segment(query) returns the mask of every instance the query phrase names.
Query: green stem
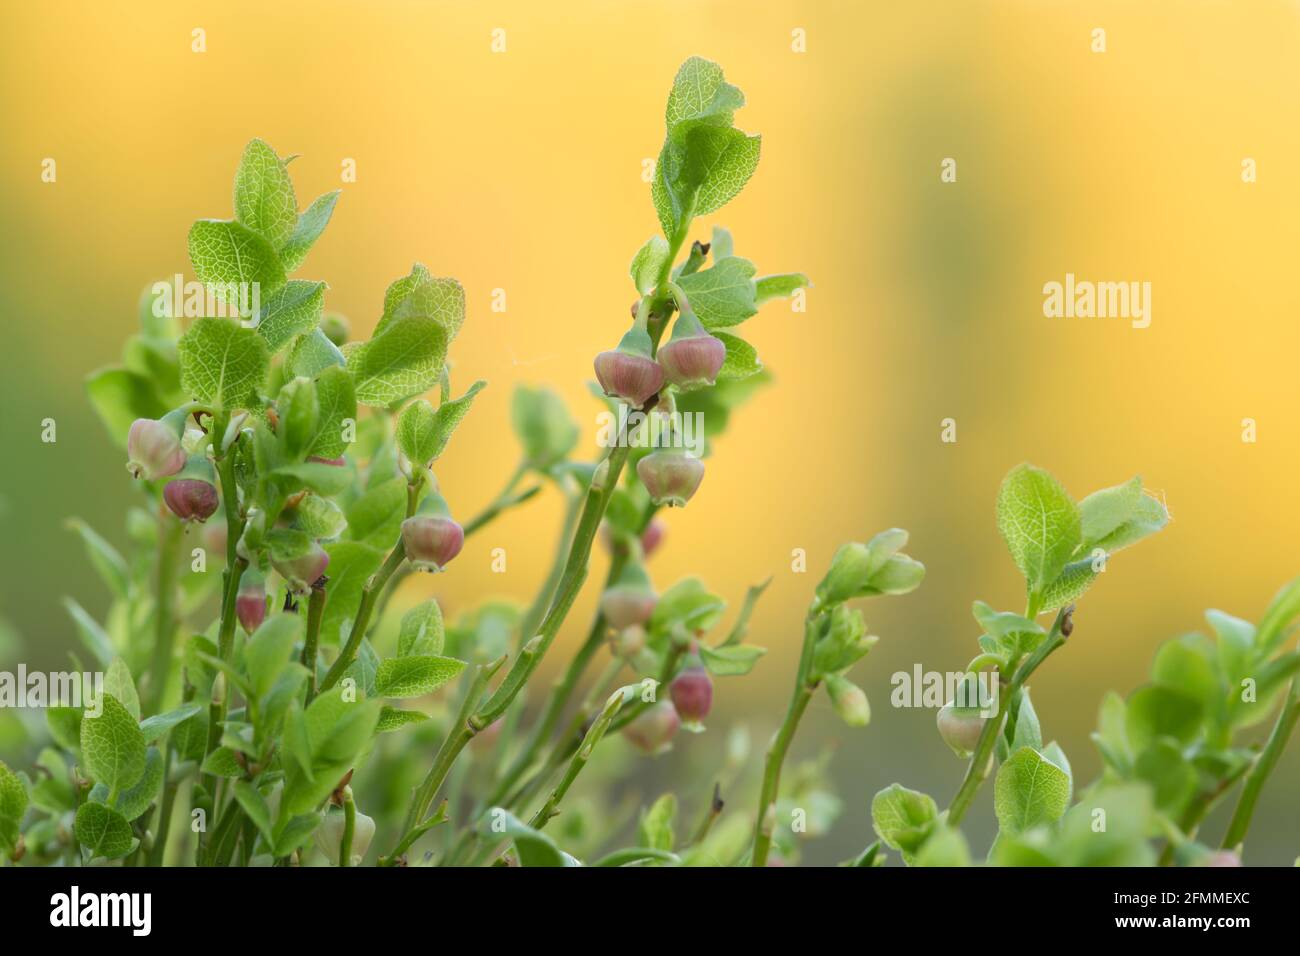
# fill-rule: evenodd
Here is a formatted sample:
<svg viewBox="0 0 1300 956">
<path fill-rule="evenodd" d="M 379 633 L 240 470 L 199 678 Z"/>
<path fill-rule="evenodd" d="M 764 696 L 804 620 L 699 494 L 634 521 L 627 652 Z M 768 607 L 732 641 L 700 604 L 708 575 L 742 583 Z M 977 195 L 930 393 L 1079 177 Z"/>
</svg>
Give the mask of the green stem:
<svg viewBox="0 0 1300 956">
<path fill-rule="evenodd" d="M 318 649 L 320 628 L 326 601 L 326 587 L 317 582 L 313 584 L 308 606 L 305 638 L 301 658 L 301 662 L 308 672 L 307 679 L 306 704 L 310 705 L 316 694 L 318 675 Z"/>
<path fill-rule="evenodd" d="M 619 689 L 611 695 L 588 731 L 559 783 L 531 820 L 530 825 L 536 829 L 542 829 L 559 811 L 559 805 L 591 757 L 595 748 L 608 729 L 614 717 L 627 699 L 628 692 L 634 688 Z"/>
<path fill-rule="evenodd" d="M 1300 717 L 1300 678 L 1296 678 L 1292 683 L 1286 702 L 1273 727 L 1263 749 L 1248 772 L 1240 798 L 1222 842 L 1222 848 L 1234 849 L 1243 843 L 1249 829 L 1257 802 L 1263 787 L 1277 764 Z"/>
<path fill-rule="evenodd" d="M 478 711 L 472 714 L 444 740 L 428 776 L 418 792 L 408 817 L 408 829 L 423 818 L 452 764 L 471 739 L 501 716 L 514 700 L 533 673 L 555 639 L 586 578 L 590 552 L 600 521 L 630 452 L 630 446 L 623 435 L 609 456 L 608 479 L 600 490 L 589 489 L 584 507 L 557 590 L 537 636 L 526 643 L 505 678 Z"/>
<path fill-rule="evenodd" d="M 180 544 L 184 529 L 182 523 L 164 509 L 159 510 L 159 549 L 157 561 L 157 585 L 156 628 L 152 662 L 150 667 L 151 685 L 147 713 L 159 713 L 163 709 L 171 667 L 177 624 L 175 612 L 176 568 Z"/>
<path fill-rule="evenodd" d="M 805 631 L 795 684 L 785 717 L 767 752 L 756 815 L 754 842 L 751 864 L 754 868 L 766 865 L 776 824 L 776 802 L 783 763 L 799 723 L 818 685 L 809 681 L 817 632 L 816 620 L 817 610 L 811 610 L 805 622 Z"/>
<path fill-rule="evenodd" d="M 345 868 L 351 866 L 352 847 L 355 833 L 356 811 L 352 792 L 350 787 L 345 787 L 343 796 L 344 828 L 340 846 L 338 867 Z"/>
<path fill-rule="evenodd" d="M 1033 654 L 1014 673 L 1010 682 L 999 695 L 998 709 L 994 717 L 986 720 L 962 783 L 947 812 L 948 823 L 955 828 L 967 812 L 975 796 L 990 770 L 994 747 L 1011 702 L 1020 691 L 1028 678 L 1046 658 L 1065 642 L 1061 626 L 1073 609 L 1071 605 L 1060 610 L 1047 637 Z"/>
</svg>

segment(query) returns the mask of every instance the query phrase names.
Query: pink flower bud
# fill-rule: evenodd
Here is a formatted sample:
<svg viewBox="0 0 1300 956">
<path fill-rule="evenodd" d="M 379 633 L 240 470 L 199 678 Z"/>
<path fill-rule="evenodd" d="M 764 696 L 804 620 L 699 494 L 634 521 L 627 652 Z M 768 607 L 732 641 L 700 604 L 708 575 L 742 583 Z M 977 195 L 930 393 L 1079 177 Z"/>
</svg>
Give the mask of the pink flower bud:
<svg viewBox="0 0 1300 956">
<path fill-rule="evenodd" d="M 713 684 L 709 673 L 701 666 L 687 666 L 670 683 L 670 694 L 674 707 L 687 726 L 698 728 L 711 709 L 713 690 Z"/>
<path fill-rule="evenodd" d="M 948 703 L 940 709 L 937 716 L 937 725 L 941 736 L 944 740 L 957 755 L 964 758 L 969 756 L 975 749 L 987 718 L 982 717 L 980 711 L 965 708 L 959 709 Z"/>
<path fill-rule="evenodd" d="M 304 554 L 292 559 L 278 561 L 272 560 L 273 566 L 285 579 L 289 588 L 296 594 L 303 595 L 309 592 L 313 583 L 317 581 L 325 572 L 329 563 L 329 555 L 318 544 L 313 543 L 311 549 Z"/>
<path fill-rule="evenodd" d="M 635 624 L 618 631 L 611 640 L 610 644 L 611 652 L 616 656 L 625 660 L 632 660 L 646 647 L 646 633 L 643 627 Z"/>
<path fill-rule="evenodd" d="M 179 518 L 184 521 L 206 521 L 217 509 L 219 502 L 217 490 L 213 484 L 205 480 L 197 478 L 179 478 L 171 481 L 164 488 L 163 497 L 168 508 Z"/>
<path fill-rule="evenodd" d="M 401 531 L 407 557 L 418 571 L 439 572 L 460 553 L 464 542 L 464 531 L 458 523 L 446 516 L 418 514 L 402 522 Z"/>
<path fill-rule="evenodd" d="M 654 755 L 664 752 L 670 748 L 671 741 L 681 726 L 681 722 L 677 712 L 673 705 L 666 701 L 659 701 L 640 714 L 623 729 L 624 736 L 638 749 L 647 754 Z"/>
<path fill-rule="evenodd" d="M 172 423 L 164 420 L 136 419 L 130 427 L 128 437 L 128 460 L 127 469 L 133 478 L 151 480 L 171 476 L 182 470 L 188 458 L 181 444 L 182 427 L 174 427 Z"/>
<path fill-rule="evenodd" d="M 637 465 L 637 474 L 656 505 L 683 506 L 694 494 L 703 478 L 705 467 L 703 462 L 689 453 L 674 449 L 659 449 L 641 459 Z"/>
<path fill-rule="evenodd" d="M 254 571 L 250 570 L 243 575 L 236 599 L 236 616 L 246 633 L 251 634 L 262 624 L 266 616 L 267 606 L 265 584 L 262 576 Z"/>
<path fill-rule="evenodd" d="M 1225 850 L 1221 850 L 1212 853 L 1207 856 L 1200 865 L 1206 867 L 1241 867 L 1242 863 L 1240 857 L 1234 852 Z"/>
<path fill-rule="evenodd" d="M 654 518 L 642 533 L 640 540 L 643 556 L 648 559 L 663 540 L 666 530 L 665 523 Z"/>
<path fill-rule="evenodd" d="M 641 407 L 663 386 L 664 370 L 652 357 L 652 343 L 647 330 L 635 324 L 624 336 L 616 349 L 602 352 L 595 358 L 594 365 L 597 378 L 606 395 L 618 398 L 637 409 Z"/>
<path fill-rule="evenodd" d="M 726 351 L 723 341 L 705 332 L 701 327 L 698 332 L 689 332 L 679 337 L 675 329 L 673 338 L 660 349 L 657 357 L 664 370 L 666 379 L 681 390 L 687 391 L 714 384 L 725 359 Z"/>
<path fill-rule="evenodd" d="M 664 370 L 654 359 L 613 350 L 601 352 L 596 358 L 594 364 L 597 379 L 606 395 L 617 398 L 638 409 L 663 386 Z"/>
<path fill-rule="evenodd" d="M 325 464 L 340 467 L 346 466 L 346 460 L 342 455 L 335 458 L 324 458 L 316 456 L 309 456 L 307 460 L 311 462 Z"/>
</svg>

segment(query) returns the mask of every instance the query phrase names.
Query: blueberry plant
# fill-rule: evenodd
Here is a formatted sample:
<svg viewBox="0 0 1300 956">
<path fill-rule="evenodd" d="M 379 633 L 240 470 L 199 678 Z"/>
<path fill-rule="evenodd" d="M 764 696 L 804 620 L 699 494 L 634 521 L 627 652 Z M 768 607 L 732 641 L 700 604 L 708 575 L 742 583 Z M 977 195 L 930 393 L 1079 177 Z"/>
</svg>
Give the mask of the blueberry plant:
<svg viewBox="0 0 1300 956">
<path fill-rule="evenodd" d="M 613 347 L 595 354 L 593 391 L 615 423 L 591 462 L 575 456 L 581 433 L 560 398 L 545 388 L 518 387 L 510 410 L 521 459 L 481 511 L 444 499 L 435 472 L 485 382 L 454 388 L 449 353 L 467 312 L 462 286 L 419 265 L 387 287 L 372 337 L 351 342 L 348 321 L 324 310 L 325 282 L 294 277 L 331 218 L 339 193 L 324 194 L 300 213 L 286 159 L 259 139 L 247 144 L 235 177 L 233 219 L 196 221 L 189 234 L 189 256 L 203 296 L 169 303 L 167 289 L 150 289 L 120 365 L 91 375 L 87 390 L 139 491 L 121 551 L 78 518 L 68 520 L 112 598 L 102 620 L 64 599 L 82 643 L 75 666 L 104 675 L 92 700 L 47 709 L 47 741 L 20 772 L 0 762 L 0 858 L 28 865 L 697 865 L 770 864 L 798 859 L 792 815 L 815 837 L 843 808 L 827 782 L 825 757 L 785 766 L 801 718 L 820 691 L 850 728 L 869 723 L 868 698 L 848 673 L 874 644 L 857 600 L 914 591 L 925 575 L 899 528 L 841 547 L 810 599 L 791 699 L 759 767 L 738 731 L 706 784 L 620 804 L 632 760 L 648 760 L 706 730 L 716 693 L 755 667 L 765 650 L 745 640 L 765 583 L 751 586 L 728 621 L 726 602 L 693 576 L 657 589 L 649 568 L 666 535 L 659 511 L 694 501 L 728 419 L 768 377 L 738 327 L 770 300 L 800 294 L 809 281 L 799 272 L 760 276 L 723 228 L 690 242 L 693 225 L 737 196 L 758 166 L 760 140 L 733 125 L 744 99 L 715 63 L 692 57 L 676 74 L 650 195 L 662 229 L 636 252 L 629 269 L 637 297 Z M 1022 615 L 975 603 L 980 653 L 967 665 L 970 686 L 993 680 L 997 704 L 956 699 L 938 713 L 940 736 L 970 764 L 950 808 L 896 784 L 877 793 L 870 810 L 880 840 L 849 862 L 877 866 L 892 848 L 909 864 L 968 864 L 972 854 L 959 826 L 992 767 L 999 832 L 990 863 L 1191 863 L 1235 859 L 1260 791 L 1297 720 L 1299 652 L 1282 649 L 1300 607 L 1300 583 L 1283 591 L 1258 626 L 1210 611 L 1214 639 L 1189 636 L 1160 649 L 1147 688 L 1104 701 L 1098 735 L 1104 778 L 1077 795 L 1063 749 L 1043 740 L 1026 681 L 1075 631 L 1074 605 L 1103 572 L 1111 555 L 1166 525 L 1168 513 L 1136 480 L 1074 501 L 1047 472 L 1024 465 L 1007 476 L 998 499 L 998 526 L 1027 585 Z M 455 589 L 458 557 L 468 537 L 544 492 L 565 501 L 551 568 L 531 601 L 491 600 L 447 620 L 429 589 Z M 574 653 L 544 690 L 536 676 L 571 617 L 599 539 L 610 556 L 596 611 Z M 1240 804 L 1218 854 L 1196 837 L 1204 815 L 1240 782 Z M 1282 703 L 1281 714 L 1262 752 L 1241 744 L 1236 733 Z M 399 585 L 419 571 L 423 600 L 389 611 Z M 1096 811 L 1111 821 L 1097 838 Z"/>
</svg>

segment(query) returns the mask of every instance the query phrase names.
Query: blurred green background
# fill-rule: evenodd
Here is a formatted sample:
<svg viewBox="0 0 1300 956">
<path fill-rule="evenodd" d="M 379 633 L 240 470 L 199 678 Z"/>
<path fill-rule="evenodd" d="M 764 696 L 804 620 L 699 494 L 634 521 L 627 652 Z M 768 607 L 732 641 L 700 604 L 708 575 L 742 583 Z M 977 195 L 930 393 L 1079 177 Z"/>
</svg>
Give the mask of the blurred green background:
<svg viewBox="0 0 1300 956">
<path fill-rule="evenodd" d="M 1136 688 L 1159 641 L 1200 627 L 1206 606 L 1256 619 L 1277 587 L 1300 571 L 1295 483 L 1300 451 L 1293 368 L 1300 289 L 1292 279 L 1300 228 L 1297 6 L 1286 3 L 807 3 L 676 2 L 638 5 L 592 1 L 555 8 L 528 3 L 138 3 L 122 10 L 64 1 L 7 10 L 1 47 L 0 308 L 6 334 L 0 515 L 0 666 L 62 667 L 76 639 L 59 597 L 73 593 L 94 613 L 107 603 L 64 519 L 74 513 L 120 544 L 131 482 L 81 389 L 85 373 L 116 360 L 144 284 L 188 269 L 184 237 L 193 218 L 230 215 L 230 182 L 243 142 L 256 135 L 289 154 L 300 198 L 338 187 L 341 161 L 357 160 L 331 226 L 301 275 L 330 282 L 326 303 L 368 334 L 387 284 L 418 260 L 466 284 L 470 316 L 453 352 L 459 380 L 490 380 L 438 473 L 449 501 L 464 515 L 484 505 L 516 461 L 507 408 L 514 383 L 547 383 L 564 394 L 593 444 L 598 406 L 585 391 L 592 356 L 619 336 L 634 292 L 625 274 L 632 254 L 657 227 L 640 164 L 659 149 L 664 98 L 677 64 L 691 53 L 717 59 L 749 98 L 736 123 L 765 135 L 760 170 L 740 198 L 716 216 L 763 273 L 802 269 L 815 281 L 804 314 L 776 301 L 745 328 L 776 379 L 734 420 L 691 507 L 668 517 L 668 540 L 651 567 L 659 589 L 690 572 L 737 601 L 748 584 L 775 575 L 750 639 L 773 649 L 748 680 L 718 686 L 716 728 L 747 722 L 757 754 L 784 707 L 806 601 L 839 541 L 902 525 L 930 575 L 915 595 L 867 608 L 880 644 L 856 674 L 874 702 L 871 727 L 847 732 L 819 697 L 794 747 L 804 757 L 831 743 L 844 812 L 831 834 L 807 845 L 807 861 L 838 861 L 870 842 L 869 795 L 895 779 L 947 799 L 964 769 L 935 736 L 933 712 L 889 707 L 890 674 L 903 669 L 957 670 L 973 655 L 972 599 L 1019 608 L 1019 579 L 994 530 L 993 501 L 1001 474 L 1023 459 L 1052 469 L 1076 497 L 1137 474 L 1165 497 L 1174 519 L 1166 533 L 1119 557 L 1079 610 L 1075 637 L 1032 684 L 1045 735 L 1060 740 L 1083 782 L 1100 766 L 1088 737 L 1103 690 Z M 450 617 L 492 594 L 528 598 L 545 572 L 561 503 L 548 497 L 507 517 L 470 543 L 451 574 L 409 583 L 404 599 L 436 594 Z M 1153 324 L 1043 318 L 1042 285 L 1065 276 L 1153 283 Z M 1289 864 L 1300 852 L 1300 748 L 1292 746 L 1258 810 L 1247 862 Z M 988 787 L 968 824 L 977 850 L 994 834 Z M 554 657 L 581 638 L 595 594 L 589 585 Z M 491 574 L 490 552 L 508 550 L 508 573 Z M 957 183 L 939 182 L 943 158 L 957 159 Z M 809 573 L 791 573 L 793 548 L 807 550 Z M 956 419 L 958 442 L 940 443 L 941 420 Z M 1258 183 L 1241 182 L 1243 158 L 1258 161 Z M 1258 421 L 1258 442 L 1240 441 L 1245 417 Z M 489 311 L 493 289 L 507 290 L 507 312 Z M 492 29 L 506 30 L 506 53 L 490 52 Z M 57 421 L 57 443 L 41 443 L 44 418 Z M 722 734 L 684 743 L 715 753 Z M 1107 52 L 1089 50 L 1096 27 L 1106 29 Z M 57 161 L 57 182 L 41 182 L 45 158 Z M 205 30 L 207 52 L 191 52 L 193 29 Z"/>
</svg>

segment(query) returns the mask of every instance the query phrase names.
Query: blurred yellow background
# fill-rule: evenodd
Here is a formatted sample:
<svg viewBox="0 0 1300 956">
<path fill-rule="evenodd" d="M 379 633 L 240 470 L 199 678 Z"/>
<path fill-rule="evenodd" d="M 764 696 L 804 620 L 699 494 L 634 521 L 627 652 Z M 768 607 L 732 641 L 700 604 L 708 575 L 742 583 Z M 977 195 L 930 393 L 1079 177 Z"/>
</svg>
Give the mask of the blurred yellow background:
<svg viewBox="0 0 1300 956">
<path fill-rule="evenodd" d="M 168 3 L 56 3 L 7 7 L 1 44 L 0 307 L 5 335 L 0 605 L 32 666 L 58 667 L 75 638 L 58 598 L 76 592 L 93 613 L 106 602 L 62 518 L 76 512 L 116 542 L 132 491 L 121 461 L 83 397 L 85 373 L 116 360 L 145 284 L 189 269 L 184 236 L 194 218 L 231 216 L 231 182 L 243 143 L 256 135 L 288 154 L 301 207 L 327 189 L 344 189 L 332 224 L 298 276 L 329 281 L 326 304 L 368 334 L 388 283 L 417 261 L 465 283 L 470 316 L 453 349 L 456 381 L 490 380 L 438 471 L 448 500 L 464 516 L 486 503 L 516 462 L 507 408 L 514 383 L 548 383 L 565 396 L 593 446 L 598 406 L 585 390 L 593 354 L 618 340 L 634 295 L 626 265 L 657 224 L 641 169 L 663 140 L 663 104 L 678 63 L 693 53 L 717 60 L 749 99 L 736 125 L 764 135 L 759 172 L 737 200 L 694 230 L 723 223 L 761 272 L 804 271 L 814 279 L 806 314 L 774 301 L 744 327 L 776 379 L 736 417 L 689 509 L 668 516 L 669 538 L 651 568 L 660 589 L 691 571 L 737 602 L 747 584 L 775 575 L 750 638 L 773 649 L 748 681 L 720 684 L 718 725 L 748 718 L 763 741 L 784 707 L 806 601 L 838 542 L 904 526 L 930 575 L 915 595 L 867 608 L 881 643 L 856 673 L 875 703 L 871 728 L 845 732 L 821 698 L 795 746 L 800 755 L 838 739 L 834 769 L 847 805 L 839 827 L 809 859 L 838 860 L 870 841 L 869 794 L 895 779 L 948 798 L 963 769 L 933 734 L 933 712 L 889 708 L 890 673 L 912 667 L 957 670 L 973 655 L 972 598 L 1019 610 L 1023 594 L 992 521 L 999 478 L 1022 459 L 1050 468 L 1076 497 L 1137 474 L 1165 496 L 1174 520 L 1167 532 L 1118 557 L 1080 609 L 1074 640 L 1033 683 L 1045 734 L 1060 739 L 1083 782 L 1099 769 L 1088 735 L 1102 691 L 1139 685 L 1158 641 L 1201 626 L 1206 606 L 1257 619 L 1274 590 L 1300 571 L 1295 353 L 1300 235 L 1300 14 L 1295 3 L 621 3 Z M 410 583 L 409 597 L 433 589 L 451 616 L 490 594 L 529 598 L 549 561 L 561 503 L 549 495 L 474 538 L 449 575 Z M 1042 317 L 1042 285 L 1070 273 L 1083 279 L 1152 282 L 1153 324 Z M 1289 863 L 1300 851 L 1300 755 L 1294 745 L 1260 805 L 1249 863 Z M 580 639 L 596 589 L 589 585 L 557 651 Z M 992 833 L 990 813 L 971 815 L 975 844 Z M 489 572 L 494 547 L 508 549 L 507 574 Z M 808 574 L 791 573 L 791 549 L 807 549 Z M 40 442 L 43 418 L 58 420 L 57 444 Z M 957 160 L 957 183 L 939 181 L 943 158 Z M 343 158 L 356 159 L 357 182 L 339 183 Z M 1242 418 L 1257 420 L 1258 442 L 1242 443 Z M 939 441 L 946 417 L 957 420 L 957 443 Z M 44 158 L 57 160 L 57 183 L 41 182 Z M 1257 160 L 1258 182 L 1242 183 L 1244 158 Z M 496 288 L 507 290 L 507 312 L 489 311 Z M 1091 52 L 1093 28 L 1106 30 L 1106 53 Z M 193 29 L 206 31 L 206 53 L 191 52 Z M 506 52 L 491 52 L 492 29 L 505 30 Z M 792 50 L 794 30 L 806 31 L 806 53 Z"/>
</svg>

